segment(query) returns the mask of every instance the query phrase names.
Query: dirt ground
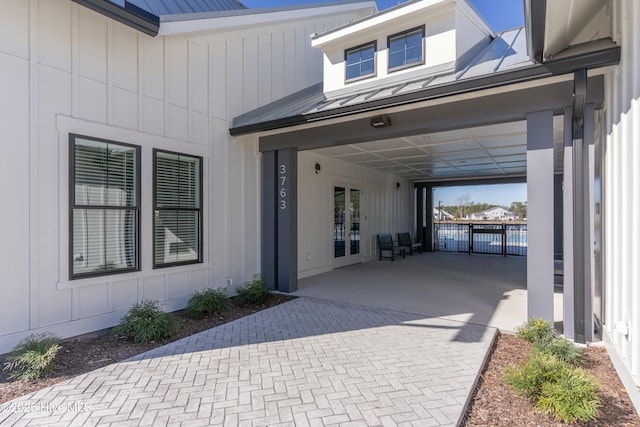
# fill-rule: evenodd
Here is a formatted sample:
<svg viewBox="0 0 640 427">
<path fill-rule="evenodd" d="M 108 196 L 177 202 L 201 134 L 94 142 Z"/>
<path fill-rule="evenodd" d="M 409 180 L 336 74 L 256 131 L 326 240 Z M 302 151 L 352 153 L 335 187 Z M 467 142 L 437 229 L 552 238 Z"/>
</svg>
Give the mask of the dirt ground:
<svg viewBox="0 0 640 427">
<path fill-rule="evenodd" d="M 477 426 L 541 426 L 567 426 L 545 415 L 536 412 L 529 401 L 514 394 L 512 390 L 502 382 L 505 367 L 511 364 L 523 363 L 530 349 L 530 344 L 512 335 L 501 334 L 497 339 L 465 418 L 464 425 L 468 427 Z M 136 344 L 107 331 L 99 335 L 63 341 L 52 372 L 45 378 L 28 382 L 10 380 L 6 372 L 0 371 L 0 403 L 57 383 L 75 376 L 130 357 L 166 343 L 162 342 L 152 342 L 148 344 Z M 640 426 L 640 420 L 604 348 L 595 346 L 585 348 L 585 368 L 598 379 L 601 386 L 602 405 L 599 419 L 587 426 Z M 228 311 L 221 315 L 201 320 L 192 320 L 177 312 L 179 328 L 176 340 L 287 301 L 292 298 L 281 295 L 272 295 L 271 300 L 263 306 L 242 308 L 234 306 Z"/>
</svg>

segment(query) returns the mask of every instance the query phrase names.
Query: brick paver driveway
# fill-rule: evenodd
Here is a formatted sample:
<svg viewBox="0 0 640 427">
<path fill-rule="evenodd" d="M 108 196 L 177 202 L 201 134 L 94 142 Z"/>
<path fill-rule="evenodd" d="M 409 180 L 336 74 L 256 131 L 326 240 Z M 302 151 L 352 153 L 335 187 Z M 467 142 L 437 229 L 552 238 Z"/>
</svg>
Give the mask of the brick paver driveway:
<svg viewBox="0 0 640 427">
<path fill-rule="evenodd" d="M 307 298 L 299 298 L 289 302 L 175 342 L 125 361 L 83 375 L 5 404 L 0 417 L 0 425 L 127 425 L 330 426 L 354 426 L 401 425 L 424 426 L 456 425 L 460 422 L 473 387 L 496 331 L 491 328 L 387 310 Z"/>
</svg>

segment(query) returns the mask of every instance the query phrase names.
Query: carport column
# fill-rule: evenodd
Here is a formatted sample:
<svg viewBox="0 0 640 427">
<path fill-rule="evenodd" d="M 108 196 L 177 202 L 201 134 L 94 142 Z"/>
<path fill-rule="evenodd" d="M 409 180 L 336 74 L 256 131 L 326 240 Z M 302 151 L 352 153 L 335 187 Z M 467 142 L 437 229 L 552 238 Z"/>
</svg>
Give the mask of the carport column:
<svg viewBox="0 0 640 427">
<path fill-rule="evenodd" d="M 277 193 L 276 197 L 277 203 L 277 290 L 284 292 L 293 292 L 297 290 L 297 149 L 291 148 L 277 151 L 276 189 Z"/>
<path fill-rule="evenodd" d="M 276 180 L 276 151 L 268 151 L 262 153 L 262 198 L 261 255 L 261 273 L 267 282 L 267 286 L 272 290 L 277 290 L 277 209 L 276 205 L 277 201 Z"/>
<path fill-rule="evenodd" d="M 427 184 L 425 193 L 426 193 L 425 203 L 426 219 L 425 242 L 424 246 L 427 247 L 423 249 L 430 252 L 434 250 L 434 209 L 433 192 L 434 190 L 432 186 L 428 185 Z"/>
<path fill-rule="evenodd" d="M 528 317 L 532 317 L 545 319 L 553 323 L 554 319 L 554 208 L 553 128 L 553 116 L 552 111 L 541 111 L 527 114 L 527 208 L 528 246 L 527 263 Z"/>
<path fill-rule="evenodd" d="M 293 292 L 297 290 L 297 149 L 285 149 L 282 150 L 262 152 L 262 234 L 261 251 L 262 273 L 265 278 L 270 289 L 286 292 Z"/>
<path fill-rule="evenodd" d="M 564 181 L 563 186 L 563 285 L 563 333 L 567 338 L 574 339 L 574 307 L 573 244 L 573 160 L 572 133 L 572 110 L 569 108 L 565 110 L 564 121 L 564 149 L 563 172 Z"/>
</svg>

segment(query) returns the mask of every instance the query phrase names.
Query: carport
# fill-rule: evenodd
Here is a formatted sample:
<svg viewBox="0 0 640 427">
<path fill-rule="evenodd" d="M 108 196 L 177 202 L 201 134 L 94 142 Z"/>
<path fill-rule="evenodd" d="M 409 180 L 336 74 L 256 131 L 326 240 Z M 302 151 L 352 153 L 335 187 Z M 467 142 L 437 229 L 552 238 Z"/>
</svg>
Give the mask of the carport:
<svg viewBox="0 0 640 427">
<path fill-rule="evenodd" d="M 602 67 L 619 62 L 620 50 L 609 40 L 597 40 L 569 49 L 552 59 L 541 62 L 531 61 L 524 48 L 536 51 L 535 27 L 527 30 L 516 30 L 498 35 L 462 69 L 448 75 L 391 83 L 381 80 L 379 85 L 362 92 L 332 97 L 325 96 L 321 83 L 236 118 L 230 131 L 232 135 L 257 134 L 262 160 L 262 272 L 278 291 L 293 292 L 298 291 L 299 263 L 304 257 L 297 248 L 307 229 L 298 227 L 298 200 L 309 192 L 302 176 L 311 169 L 306 159 L 302 171 L 299 153 L 313 152 L 374 169 L 384 169 L 400 179 L 396 184 L 399 191 L 405 182 L 410 183 L 412 197 L 387 198 L 385 211 L 393 215 L 396 208 L 413 219 L 433 210 L 432 188 L 439 185 L 526 180 L 528 188 L 528 223 L 529 235 L 526 277 L 527 298 L 525 315 L 554 320 L 554 254 L 559 251 L 565 263 L 564 312 L 564 332 L 578 341 L 591 340 L 594 334 L 590 326 L 595 308 L 591 306 L 589 246 L 583 238 L 592 234 L 590 217 L 593 213 L 589 195 L 593 194 L 594 170 L 590 167 L 598 157 L 595 127 L 597 112 L 602 106 L 604 90 Z M 417 220 L 412 228 L 429 252 L 433 247 L 433 223 Z M 405 150 L 411 155 L 392 158 L 383 153 Z M 372 269 L 382 264 L 367 263 L 357 268 Z M 491 129 L 491 135 L 476 136 L 483 130 Z M 315 174 L 323 170 L 321 163 L 316 161 Z M 371 228 L 368 237 L 384 231 Z M 446 295 L 443 289 L 431 289 L 431 296 L 439 292 Z M 482 145 L 484 137 L 494 145 Z M 444 274 L 455 274 L 454 269 L 448 269 Z M 438 138 L 443 138 L 442 143 L 432 144 Z"/>
</svg>

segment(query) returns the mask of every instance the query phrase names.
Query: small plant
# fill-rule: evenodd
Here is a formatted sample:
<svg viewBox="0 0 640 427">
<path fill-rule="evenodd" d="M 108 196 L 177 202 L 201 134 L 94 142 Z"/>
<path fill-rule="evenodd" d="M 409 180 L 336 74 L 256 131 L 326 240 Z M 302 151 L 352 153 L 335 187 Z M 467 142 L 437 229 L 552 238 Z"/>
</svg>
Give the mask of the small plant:
<svg viewBox="0 0 640 427">
<path fill-rule="evenodd" d="M 31 380 L 39 378 L 47 372 L 51 370 L 56 355 L 60 347 L 58 338 L 52 334 L 48 333 L 32 334 L 19 343 L 8 357 L 3 369 L 10 372 L 10 377 L 19 380 Z"/>
<path fill-rule="evenodd" d="M 556 334 L 551 324 L 547 320 L 530 318 L 525 324 L 518 327 L 516 331 L 517 336 L 533 344 L 537 344 L 549 341 L 556 337 Z"/>
<path fill-rule="evenodd" d="M 543 352 L 554 356 L 572 365 L 580 365 L 582 361 L 582 349 L 566 339 L 557 336 L 552 339 L 542 341 L 536 344 L 536 347 Z"/>
<path fill-rule="evenodd" d="M 210 288 L 195 292 L 188 302 L 186 310 L 186 315 L 193 318 L 201 319 L 209 315 L 221 313 L 229 308 L 229 301 L 225 289 L 212 289 Z"/>
<path fill-rule="evenodd" d="M 554 382 L 545 383 L 542 388 L 540 397 L 535 407 L 545 413 L 549 414 L 566 423 L 584 422 L 596 420 L 598 414 L 598 409 L 600 405 L 600 400 L 598 394 L 599 387 L 595 379 L 590 376 L 583 370 L 578 368 L 561 371 L 561 373 Z"/>
<path fill-rule="evenodd" d="M 123 335 L 136 342 L 141 343 L 147 343 L 154 340 L 159 340 L 171 338 L 175 333 L 176 327 L 174 318 L 169 314 L 162 311 L 157 301 L 148 300 L 144 300 L 132 306 L 122 319 L 120 325 L 115 328 L 116 333 Z"/>
<path fill-rule="evenodd" d="M 504 379 L 507 384 L 513 387 L 516 392 L 529 398 L 536 401 L 541 394 L 544 384 L 555 382 L 563 372 L 571 369 L 570 365 L 554 356 L 543 352 L 539 350 L 534 349 L 525 363 L 521 367 L 513 366 L 507 367 Z"/>
<path fill-rule="evenodd" d="M 261 275 L 254 275 L 253 280 L 252 280 L 237 288 L 237 296 L 235 300 L 237 304 L 241 306 L 248 305 L 259 305 L 267 302 L 271 293 L 266 285 L 266 281 Z"/>
</svg>

